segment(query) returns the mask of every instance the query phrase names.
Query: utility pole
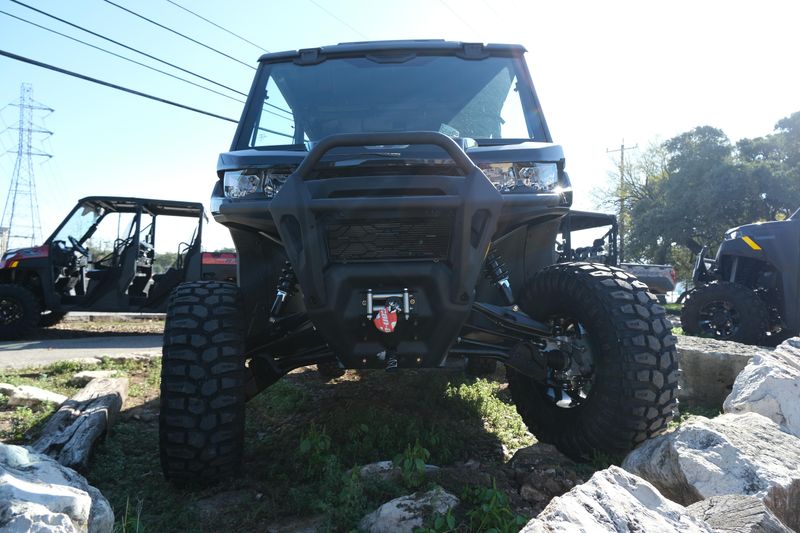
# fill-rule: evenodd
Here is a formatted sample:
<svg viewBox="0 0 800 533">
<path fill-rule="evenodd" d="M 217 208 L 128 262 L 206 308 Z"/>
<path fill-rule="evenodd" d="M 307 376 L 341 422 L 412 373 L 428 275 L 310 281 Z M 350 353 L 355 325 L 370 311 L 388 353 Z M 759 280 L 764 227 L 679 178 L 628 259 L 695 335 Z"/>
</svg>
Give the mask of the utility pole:
<svg viewBox="0 0 800 533">
<path fill-rule="evenodd" d="M 624 181 L 625 171 L 625 150 L 633 150 L 638 148 L 638 144 L 632 147 L 626 147 L 623 138 L 620 148 L 612 150 L 608 149 L 605 151 L 608 153 L 614 153 L 619 152 L 620 156 L 618 168 L 619 176 L 619 201 L 618 224 L 618 257 L 621 264 L 624 260 L 624 246 L 625 224 L 625 217 L 626 213 L 625 206 L 625 185 Z"/>
<path fill-rule="evenodd" d="M 18 144 L 16 152 L 8 151 L 16 154 L 16 160 L 0 223 L 1 246 L 5 245 L 2 252 L 9 248 L 41 244 L 41 228 L 33 167 L 33 157 L 52 157 L 52 155 L 33 149 L 33 135 L 38 134 L 46 136 L 53 135 L 50 131 L 34 126 L 33 116 L 35 111 L 44 111 L 48 114 L 55 110 L 34 101 L 32 97 L 33 90 L 31 84 L 23 83 L 21 86 L 19 104 L 8 104 L 14 107 L 19 107 L 19 121 L 17 125 L 7 129 L 18 130 Z"/>
</svg>

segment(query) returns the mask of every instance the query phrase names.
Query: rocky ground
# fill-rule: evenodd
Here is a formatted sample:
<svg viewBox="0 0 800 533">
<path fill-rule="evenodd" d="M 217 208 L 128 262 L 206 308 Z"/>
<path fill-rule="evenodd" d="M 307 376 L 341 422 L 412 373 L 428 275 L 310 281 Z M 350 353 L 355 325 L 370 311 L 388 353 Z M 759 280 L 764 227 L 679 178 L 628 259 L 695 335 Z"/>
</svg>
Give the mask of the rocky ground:
<svg viewBox="0 0 800 533">
<path fill-rule="evenodd" d="M 0 374 L 0 380 L 15 385 L 40 385 L 71 397 L 80 388 L 75 373 L 99 368 L 130 380 L 130 392 L 110 437 L 96 449 L 86 479 L 104 495 L 116 515 L 116 529 L 140 527 L 150 531 L 221 530 L 292 532 L 322 530 L 408 531 L 424 524 L 427 532 L 500 530 L 567 531 L 579 525 L 588 531 L 785 531 L 800 528 L 800 455 L 800 415 L 796 400 L 800 377 L 800 343 L 773 352 L 683 337 L 678 347 L 686 364 L 682 377 L 683 403 L 712 418 L 684 415 L 667 435 L 650 441 L 626 458 L 598 457 L 590 464 L 575 464 L 548 445 L 536 443 L 519 419 L 509 398 L 502 370 L 488 379 L 469 379 L 458 369 L 405 372 L 393 375 L 382 372 L 350 372 L 335 380 L 325 380 L 311 367 L 298 369 L 248 404 L 245 462 L 242 477 L 217 486 L 176 489 L 162 481 L 157 454 L 159 361 L 150 359 L 70 363 L 47 369 Z M 10 392 L 0 392 L 0 428 L 4 442 L 31 443 L 42 424 L 20 419 L 18 406 L 10 406 Z M 97 324 L 97 330 L 131 333 L 131 327 L 152 335 L 159 320 L 111 328 Z M 78 325 L 67 322 L 61 330 L 75 336 Z M 430 465 L 420 472 L 409 466 L 421 461 Z M 17 418 L 3 426 L 3 414 L 12 413 Z M 47 409 L 24 407 L 32 413 L 47 413 Z M 91 514 L 74 518 L 87 524 Z M 736 529 L 724 524 L 734 520 Z"/>
</svg>

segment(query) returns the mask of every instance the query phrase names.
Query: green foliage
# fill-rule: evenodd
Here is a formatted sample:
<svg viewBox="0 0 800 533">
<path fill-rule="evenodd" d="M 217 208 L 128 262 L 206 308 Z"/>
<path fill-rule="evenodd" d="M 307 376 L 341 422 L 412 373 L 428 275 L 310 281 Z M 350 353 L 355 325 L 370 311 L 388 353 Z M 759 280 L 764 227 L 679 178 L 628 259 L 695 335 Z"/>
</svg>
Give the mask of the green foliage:
<svg viewBox="0 0 800 533">
<path fill-rule="evenodd" d="M 404 452 L 396 457 L 393 462 L 394 466 L 400 468 L 402 478 L 406 486 L 411 489 L 415 489 L 421 486 L 425 480 L 425 466 L 430 457 L 430 452 L 425 448 L 421 446 L 418 440 L 412 445 L 408 444 Z"/>
<path fill-rule="evenodd" d="M 621 202 L 624 219 L 625 260 L 675 265 L 681 280 L 689 279 L 692 266 L 692 255 L 684 246 L 689 238 L 709 246 L 711 256 L 722 240 L 726 229 L 744 224 L 784 218 L 800 206 L 800 118 L 799 112 L 778 121 L 773 134 L 762 137 L 741 140 L 734 146 L 722 130 L 708 126 L 698 127 L 637 153 L 627 154 L 622 178 L 619 174 L 611 177 L 611 186 L 601 193 L 603 207 L 619 212 Z"/>
<path fill-rule="evenodd" d="M 124 514 L 118 524 L 117 530 L 121 533 L 143 533 L 145 530 L 141 522 L 142 506 L 142 500 L 137 501 L 135 509 L 131 509 L 129 498 L 126 501 Z"/>
<path fill-rule="evenodd" d="M 38 427 L 54 412 L 55 408 L 52 404 L 47 404 L 35 411 L 28 407 L 18 406 L 11 413 L 9 419 L 9 428 L 0 432 L 0 440 L 21 443 L 32 437 Z"/>
<path fill-rule="evenodd" d="M 452 510 L 448 510 L 446 514 L 436 513 L 425 527 L 416 528 L 413 533 L 448 533 L 456 531 L 457 525 L 457 520 Z"/>
<path fill-rule="evenodd" d="M 310 477 L 321 477 L 325 472 L 326 468 L 330 468 L 330 458 L 334 457 L 331 453 L 331 438 L 327 433 L 325 427 L 317 429 L 316 425 L 312 422 L 308 431 L 302 438 L 298 450 L 300 460 L 306 464 L 306 475 Z"/>
<path fill-rule="evenodd" d="M 438 513 L 431 518 L 424 528 L 416 528 L 415 533 L 448 533 L 456 531 L 482 533 L 516 533 L 528 522 L 527 518 L 512 511 L 510 507 L 508 498 L 504 492 L 498 489 L 493 481 L 493 487 L 471 487 L 466 489 L 461 497 L 461 507 L 468 509 L 464 515 L 464 520 L 459 522 L 452 510 L 444 514 Z"/>
<path fill-rule="evenodd" d="M 713 418 L 721 414 L 721 410 L 717 408 L 711 408 L 699 406 L 686 406 L 682 404 L 678 416 L 671 421 L 668 426 L 668 429 L 675 429 L 692 418 L 697 417 Z"/>
<path fill-rule="evenodd" d="M 509 397 L 503 398 L 498 394 L 501 384 L 484 379 L 477 379 L 472 383 L 464 383 L 448 386 L 446 396 L 452 400 L 457 400 L 461 408 L 476 412 L 482 417 L 486 426 L 510 449 L 515 449 L 532 444 L 533 440 L 522 420 L 518 415 L 515 407 Z"/>
<path fill-rule="evenodd" d="M 527 523 L 527 519 L 521 515 L 515 514 L 509 507 L 508 497 L 501 491 L 497 489 L 495 484 L 491 487 L 476 487 L 466 490 L 461 499 L 469 506 L 473 507 L 467 514 L 471 531 L 480 532 L 503 533 L 516 533 Z"/>
</svg>

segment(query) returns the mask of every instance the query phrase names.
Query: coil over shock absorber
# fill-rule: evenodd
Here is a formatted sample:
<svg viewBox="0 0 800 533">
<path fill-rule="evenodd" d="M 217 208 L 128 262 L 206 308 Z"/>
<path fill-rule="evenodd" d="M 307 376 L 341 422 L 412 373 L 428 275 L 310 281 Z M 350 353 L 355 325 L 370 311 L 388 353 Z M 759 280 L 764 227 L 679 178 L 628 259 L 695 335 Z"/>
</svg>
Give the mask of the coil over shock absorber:
<svg viewBox="0 0 800 533">
<path fill-rule="evenodd" d="M 272 304 L 269 316 L 269 322 L 275 322 L 282 310 L 286 300 L 294 294 L 298 282 L 290 262 L 286 261 L 277 285 L 275 298 Z"/>
<path fill-rule="evenodd" d="M 509 305 L 514 305 L 514 299 L 509 280 L 509 271 L 500 254 L 492 247 L 488 253 L 484 265 L 484 273 L 487 279 L 500 289 L 505 297 Z"/>
</svg>

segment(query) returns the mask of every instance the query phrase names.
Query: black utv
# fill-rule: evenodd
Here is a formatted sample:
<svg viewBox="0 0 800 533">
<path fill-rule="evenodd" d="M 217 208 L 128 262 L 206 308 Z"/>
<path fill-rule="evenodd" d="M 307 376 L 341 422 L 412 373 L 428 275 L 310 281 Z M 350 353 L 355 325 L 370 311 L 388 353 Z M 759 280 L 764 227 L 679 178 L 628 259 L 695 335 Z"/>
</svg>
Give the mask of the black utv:
<svg viewBox="0 0 800 533">
<path fill-rule="evenodd" d="M 785 339 L 800 334 L 800 208 L 786 220 L 744 225 L 727 231 L 714 260 L 705 257 L 706 248 L 692 243 L 698 253 L 693 274 L 694 288 L 686 295 L 681 314 L 682 327 L 687 334 L 754 344 L 775 345 Z"/>
<path fill-rule="evenodd" d="M 47 327 L 56 324 L 70 311 L 131 312 L 165 312 L 168 294 L 180 283 L 189 280 L 214 279 L 235 280 L 235 254 L 220 255 L 201 252 L 201 235 L 205 216 L 202 203 L 134 198 L 94 196 L 81 199 L 42 246 L 8 250 L 0 261 L 0 339 L 15 339 L 23 336 L 36 326 Z M 158 225 L 160 238 L 175 245 L 174 261 L 161 272 L 156 269 L 156 229 Z M 184 231 L 181 236 L 167 235 L 169 227 Z"/>
<path fill-rule="evenodd" d="M 597 452 L 622 453 L 666 427 L 676 406 L 677 360 L 669 321 L 644 285 L 617 268 L 584 262 L 557 263 L 555 243 L 561 220 L 570 210 L 572 192 L 561 147 L 553 143 L 519 46 L 435 41 L 353 43 L 263 55 L 230 151 L 220 155 L 211 203 L 215 219 L 229 228 L 240 258 L 238 285 L 210 282 L 182 283 L 171 296 L 164 337 L 160 427 L 161 462 L 166 476 L 175 482 L 210 481 L 234 473 L 242 458 L 245 402 L 294 368 L 314 364 L 345 369 L 412 369 L 442 367 L 450 355 L 503 363 L 519 413 L 539 440 L 552 443 L 574 458 L 586 458 Z"/>
</svg>

